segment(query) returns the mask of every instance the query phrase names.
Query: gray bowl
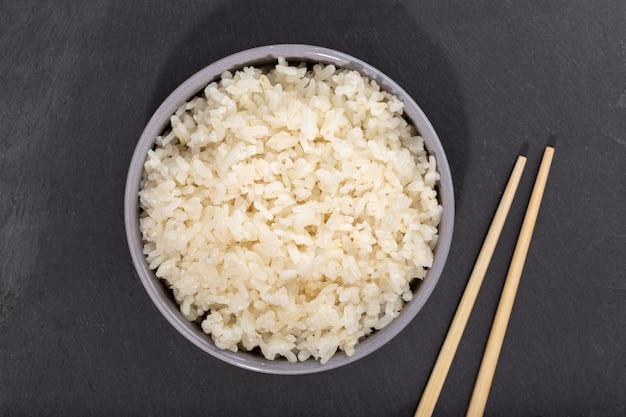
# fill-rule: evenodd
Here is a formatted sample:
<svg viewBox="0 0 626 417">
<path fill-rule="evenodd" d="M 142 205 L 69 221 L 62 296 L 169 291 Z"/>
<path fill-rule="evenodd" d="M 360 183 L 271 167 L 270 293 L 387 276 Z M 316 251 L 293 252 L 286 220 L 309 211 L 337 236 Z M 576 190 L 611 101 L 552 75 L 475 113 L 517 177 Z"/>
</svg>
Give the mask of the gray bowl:
<svg viewBox="0 0 626 417">
<path fill-rule="evenodd" d="M 127 239 L 131 255 L 139 277 L 148 294 L 156 306 L 171 325 L 196 346 L 213 356 L 228 363 L 250 370 L 274 374 L 307 374 L 336 368 L 358 360 L 380 348 L 402 331 L 420 311 L 431 294 L 444 268 L 452 239 L 454 219 L 454 193 L 450 170 L 442 145 L 430 122 L 415 101 L 394 81 L 367 63 L 341 52 L 316 46 L 287 44 L 264 46 L 243 51 L 222 59 L 202 69 L 183 83 L 161 104 L 147 124 L 138 142 L 131 161 L 126 184 L 124 210 Z M 356 353 L 350 357 L 340 351 L 323 365 L 312 358 L 303 362 L 291 363 L 283 359 L 268 360 L 258 354 L 242 351 L 235 353 L 217 348 L 210 337 L 202 331 L 199 325 L 190 322 L 183 317 L 170 292 L 149 268 L 142 251 L 143 244 L 139 226 L 140 209 L 138 195 L 144 164 L 148 150 L 152 148 L 155 140 L 169 124 L 169 119 L 179 106 L 200 91 L 210 82 L 218 79 L 224 71 L 240 69 L 245 66 L 257 66 L 277 61 L 278 56 L 295 61 L 318 62 L 355 70 L 374 80 L 384 89 L 400 98 L 405 104 L 405 115 L 414 125 L 423 137 L 428 152 L 436 157 L 441 178 L 438 190 L 443 212 L 439 229 L 439 239 L 434 252 L 434 262 L 423 281 L 416 286 L 413 299 L 407 303 L 397 318 L 384 328 L 363 339 L 356 347 Z"/>
</svg>

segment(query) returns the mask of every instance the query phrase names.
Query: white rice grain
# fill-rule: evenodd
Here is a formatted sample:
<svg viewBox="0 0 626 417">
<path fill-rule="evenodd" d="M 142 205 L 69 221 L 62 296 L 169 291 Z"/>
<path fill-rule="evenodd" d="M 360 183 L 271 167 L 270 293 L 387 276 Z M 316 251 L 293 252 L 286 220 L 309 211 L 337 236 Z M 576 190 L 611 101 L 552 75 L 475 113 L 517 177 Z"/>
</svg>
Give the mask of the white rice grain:
<svg viewBox="0 0 626 417">
<path fill-rule="evenodd" d="M 148 152 L 139 196 L 142 210 L 140 223 L 148 265 L 171 288 L 185 318 L 198 322 L 221 350 L 258 349 L 268 359 L 282 357 L 292 362 L 315 358 L 326 363 L 339 349 L 352 356 L 359 340 L 390 323 L 411 298 L 410 281 L 423 278 L 432 263 L 442 209 L 437 200 L 438 173 L 435 158 L 424 150 L 423 140 L 402 115 L 403 103 L 357 72 L 318 64 L 309 69 L 280 59 L 273 69 L 248 68 L 223 74 L 220 81 L 209 84 L 200 95 L 181 106 L 171 118 L 171 128 L 156 139 L 156 147 Z"/>
</svg>

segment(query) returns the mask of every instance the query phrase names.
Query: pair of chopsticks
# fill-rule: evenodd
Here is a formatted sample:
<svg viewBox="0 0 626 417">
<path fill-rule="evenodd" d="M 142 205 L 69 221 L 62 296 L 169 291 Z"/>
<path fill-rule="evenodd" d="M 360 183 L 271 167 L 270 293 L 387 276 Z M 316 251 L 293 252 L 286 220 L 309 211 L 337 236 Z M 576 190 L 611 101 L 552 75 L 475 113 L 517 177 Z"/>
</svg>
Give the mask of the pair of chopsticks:
<svg viewBox="0 0 626 417">
<path fill-rule="evenodd" d="M 521 276 L 548 176 L 554 152 L 555 137 L 551 136 L 546 147 L 512 258 L 474 388 L 467 413 L 467 417 L 482 416 L 484 411 Z M 414 417 L 424 417 L 431 416 L 467 323 L 518 187 L 526 162 L 527 145 L 518 157 L 470 277 L 436 362 L 417 409 Z"/>
</svg>

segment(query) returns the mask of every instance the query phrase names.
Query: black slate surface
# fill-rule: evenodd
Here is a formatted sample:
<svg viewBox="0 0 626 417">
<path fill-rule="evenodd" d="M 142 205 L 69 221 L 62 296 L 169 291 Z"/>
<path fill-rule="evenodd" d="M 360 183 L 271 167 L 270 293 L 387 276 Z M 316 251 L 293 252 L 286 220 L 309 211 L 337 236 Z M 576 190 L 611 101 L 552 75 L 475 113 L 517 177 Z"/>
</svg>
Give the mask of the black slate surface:
<svg viewBox="0 0 626 417">
<path fill-rule="evenodd" d="M 521 144 L 530 143 L 529 162 L 508 221 L 434 415 L 464 415 L 508 265 L 548 134 L 559 137 L 553 166 L 486 411 L 489 416 L 625 416 L 626 407 L 626 4 L 622 1 L 480 2 L 442 1 L 234 1 L 131 2 L 0 1 L 0 411 L 3 416 L 211 415 L 412 416 L 424 387 Z M 136 275 L 126 245 L 122 211 L 125 176 L 134 146 L 151 113 L 178 84 L 209 63 L 242 49 L 271 43 L 307 43 L 334 48 L 361 58 L 387 73 L 416 98 L 439 133 L 453 170 L 457 202 L 455 236 L 446 270 L 429 302 L 413 323 L 388 345 L 357 363 L 321 374 L 286 377 L 258 374 L 227 365 L 198 350 L 172 329 L 151 303 Z"/>
</svg>

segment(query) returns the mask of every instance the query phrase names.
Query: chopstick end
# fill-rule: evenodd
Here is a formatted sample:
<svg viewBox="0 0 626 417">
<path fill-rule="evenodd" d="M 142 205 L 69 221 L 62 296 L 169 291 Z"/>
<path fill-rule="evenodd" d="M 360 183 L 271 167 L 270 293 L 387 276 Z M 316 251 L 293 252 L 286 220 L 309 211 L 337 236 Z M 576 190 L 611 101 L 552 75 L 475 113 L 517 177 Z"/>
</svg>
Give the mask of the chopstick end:
<svg viewBox="0 0 626 417">
<path fill-rule="evenodd" d="M 552 134 L 550 134 L 548 138 L 546 146 L 549 147 L 554 148 L 556 143 L 557 139 L 556 135 Z"/>
<path fill-rule="evenodd" d="M 527 142 L 523 142 L 521 146 L 519 151 L 519 155 L 527 158 L 529 149 L 529 145 Z"/>
</svg>

